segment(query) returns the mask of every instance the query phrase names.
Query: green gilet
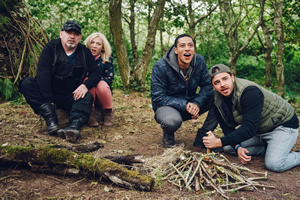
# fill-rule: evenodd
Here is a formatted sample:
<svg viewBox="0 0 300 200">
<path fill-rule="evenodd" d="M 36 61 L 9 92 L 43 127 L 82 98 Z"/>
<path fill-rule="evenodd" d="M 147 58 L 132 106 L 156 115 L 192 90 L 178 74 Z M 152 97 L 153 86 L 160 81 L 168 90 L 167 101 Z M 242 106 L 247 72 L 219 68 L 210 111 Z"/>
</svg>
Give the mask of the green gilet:
<svg viewBox="0 0 300 200">
<path fill-rule="evenodd" d="M 241 124 L 243 120 L 242 109 L 241 110 L 240 99 L 242 94 L 245 88 L 249 86 L 255 86 L 260 89 L 264 96 L 264 101 L 262 110 L 261 114 L 261 118 L 259 122 L 259 126 L 258 133 L 264 133 L 272 130 L 283 123 L 289 120 L 293 117 L 295 113 L 293 107 L 289 103 L 279 96 L 267 90 L 261 86 L 251 81 L 245 80 L 246 79 L 235 78 L 234 89 L 234 93 L 232 97 L 232 101 L 233 105 L 232 110 L 234 119 L 237 124 Z M 220 109 L 222 102 L 222 95 L 217 92 L 215 94 L 215 104 L 224 120 L 226 124 L 226 122 L 223 116 L 226 113 L 222 113 L 222 109 Z"/>
</svg>

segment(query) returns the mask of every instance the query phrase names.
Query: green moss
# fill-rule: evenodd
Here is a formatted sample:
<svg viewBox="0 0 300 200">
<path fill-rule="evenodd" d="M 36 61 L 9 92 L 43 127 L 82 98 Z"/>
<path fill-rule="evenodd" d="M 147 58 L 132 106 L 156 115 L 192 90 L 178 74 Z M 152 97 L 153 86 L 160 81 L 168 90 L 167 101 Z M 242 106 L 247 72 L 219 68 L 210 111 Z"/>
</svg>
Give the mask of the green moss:
<svg viewBox="0 0 300 200">
<path fill-rule="evenodd" d="M 5 147 L 0 147 L 0 149 L 1 155 L 8 156 L 6 157 L 11 157 L 16 159 L 21 158 L 23 158 L 25 155 L 26 154 L 33 150 L 33 148 L 32 147 L 16 146 L 3 146 Z"/>
<path fill-rule="evenodd" d="M 44 162 L 59 163 L 66 163 L 64 162 L 69 159 L 66 158 L 72 158 L 72 154 L 76 154 L 65 149 L 58 149 L 47 147 L 42 147 L 41 150 L 42 150 L 38 156 L 39 160 Z"/>
<path fill-rule="evenodd" d="M 94 172 L 95 170 L 95 159 L 92 155 L 80 154 L 79 155 L 74 161 L 73 165 L 78 168 L 90 171 L 90 172 Z"/>
<path fill-rule="evenodd" d="M 110 172 L 115 172 L 115 174 L 121 174 L 123 175 L 122 178 L 131 182 L 135 182 L 134 180 L 138 179 L 143 182 L 153 182 L 154 184 L 154 181 L 152 177 L 147 175 L 142 175 L 138 172 L 140 171 L 135 171 L 129 170 L 123 167 L 116 163 L 106 159 L 98 159 L 97 161 L 96 168 L 98 173 L 100 174 L 104 174 L 105 171 L 110 170 Z"/>
<path fill-rule="evenodd" d="M 103 159 L 101 158 L 95 159 L 91 154 L 77 153 L 63 149 L 59 149 L 48 147 L 42 147 L 38 148 L 15 146 L 6 146 L 4 147 L 0 147 L 0 155 L 9 157 L 13 159 L 27 160 L 34 159 L 39 162 L 58 164 L 65 164 L 72 167 L 75 167 L 86 173 L 92 173 L 104 176 L 105 172 L 110 172 L 111 175 L 115 175 L 126 181 L 136 184 L 147 184 L 154 185 L 154 179 L 150 176 L 146 175 L 142 175 L 137 171 L 132 171 L 125 168 L 118 164 L 107 159 Z"/>
</svg>

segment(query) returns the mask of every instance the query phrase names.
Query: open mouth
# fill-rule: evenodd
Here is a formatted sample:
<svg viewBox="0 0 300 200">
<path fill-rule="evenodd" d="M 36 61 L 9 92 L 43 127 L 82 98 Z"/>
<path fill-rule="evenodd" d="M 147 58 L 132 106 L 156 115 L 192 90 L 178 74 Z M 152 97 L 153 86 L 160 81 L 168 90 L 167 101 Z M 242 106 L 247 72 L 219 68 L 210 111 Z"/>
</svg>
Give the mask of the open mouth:
<svg viewBox="0 0 300 200">
<path fill-rule="evenodd" d="M 228 88 L 227 88 L 220 90 L 224 93 L 225 93 L 229 92 Z"/>
<path fill-rule="evenodd" d="M 186 53 L 185 52 L 184 57 L 189 58 L 191 57 L 191 54 L 190 53 Z"/>
</svg>

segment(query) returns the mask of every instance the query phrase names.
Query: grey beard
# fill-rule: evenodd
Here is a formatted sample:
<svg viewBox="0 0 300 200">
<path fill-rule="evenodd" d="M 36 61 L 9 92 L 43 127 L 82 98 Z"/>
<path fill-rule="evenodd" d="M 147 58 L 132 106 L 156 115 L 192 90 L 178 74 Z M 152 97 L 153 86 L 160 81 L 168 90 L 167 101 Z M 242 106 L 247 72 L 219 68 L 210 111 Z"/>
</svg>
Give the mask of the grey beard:
<svg viewBox="0 0 300 200">
<path fill-rule="evenodd" d="M 73 44 L 66 43 L 66 46 L 70 48 L 75 48 L 75 46 L 77 45 Z"/>
</svg>

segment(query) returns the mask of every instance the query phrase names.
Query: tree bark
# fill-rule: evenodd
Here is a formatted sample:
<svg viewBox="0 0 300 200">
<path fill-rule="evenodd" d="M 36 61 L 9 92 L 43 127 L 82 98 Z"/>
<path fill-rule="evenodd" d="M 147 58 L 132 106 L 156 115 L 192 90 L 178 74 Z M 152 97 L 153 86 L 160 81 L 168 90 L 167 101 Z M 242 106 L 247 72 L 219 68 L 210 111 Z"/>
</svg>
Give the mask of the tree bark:
<svg viewBox="0 0 300 200">
<path fill-rule="evenodd" d="M 273 68 L 272 58 L 271 55 L 273 48 L 272 41 L 269 32 L 269 30 L 264 24 L 263 27 L 264 36 L 266 44 L 265 53 L 264 57 L 266 62 L 266 72 L 265 83 L 266 87 L 270 87 L 272 82 L 271 81 L 272 74 Z"/>
<path fill-rule="evenodd" d="M 119 156 L 106 156 L 103 158 L 110 160 L 119 164 L 131 165 L 135 163 L 142 163 L 144 162 L 140 155 L 123 155 Z"/>
<path fill-rule="evenodd" d="M 163 40 L 163 36 L 164 22 L 164 18 L 163 20 L 164 16 L 162 16 L 162 19 L 160 23 L 160 30 L 159 28 L 160 32 L 160 39 L 161 53 L 161 57 L 163 57 L 165 53 L 165 49 Z"/>
<path fill-rule="evenodd" d="M 264 21 L 263 15 L 264 11 L 265 0 L 260 0 L 261 11 L 260 14 L 261 27 L 263 31 L 264 35 L 265 43 L 267 45 L 264 45 L 259 36 L 259 40 L 263 48 L 264 48 L 265 54 L 264 56 L 266 64 L 266 68 L 265 85 L 266 87 L 270 87 L 271 85 L 272 70 L 273 66 L 271 55 L 273 49 L 272 40 L 271 42 L 270 32 L 265 22 Z"/>
<path fill-rule="evenodd" d="M 130 38 L 132 51 L 133 59 L 133 65 L 136 66 L 138 62 L 138 55 L 136 42 L 135 37 L 135 9 L 135 4 L 136 0 L 130 0 L 130 21 L 129 25 L 130 29 Z"/>
<path fill-rule="evenodd" d="M 123 36 L 121 17 L 122 13 L 121 12 L 122 0 L 111 0 L 110 3 L 109 8 L 110 20 L 110 24 L 111 32 L 113 36 L 114 45 L 116 50 L 116 54 L 118 62 L 119 69 L 122 80 L 123 86 L 125 89 L 130 87 L 130 75 L 131 71 L 125 42 Z"/>
<path fill-rule="evenodd" d="M 148 67 L 152 54 L 155 44 L 155 39 L 157 27 L 164 10 L 165 0 L 158 0 L 156 8 L 153 14 L 151 22 L 149 22 L 148 35 L 147 35 L 145 47 L 141 58 L 137 65 L 135 66 L 135 70 L 131 69 L 128 58 L 126 46 L 123 38 L 121 18 L 121 12 L 122 0 L 110 0 L 110 6 L 109 10 L 110 14 L 110 25 L 112 34 L 114 39 L 114 43 L 116 51 L 121 78 L 122 78 L 123 86 L 126 89 L 130 88 L 130 84 L 132 80 L 136 81 L 138 85 L 144 88 L 147 71 Z M 152 6 L 152 2 L 149 2 L 149 6 Z M 133 72 L 133 77 L 130 76 Z"/>
<path fill-rule="evenodd" d="M 145 47 L 140 60 L 138 64 L 134 73 L 134 80 L 137 81 L 138 85 L 144 86 L 148 68 L 152 55 L 154 47 L 155 47 L 155 38 L 158 25 L 159 22 L 163 14 L 163 12 L 165 4 L 165 0 L 158 0 L 156 8 L 152 16 L 152 19 L 149 26 L 148 31 Z"/>
<path fill-rule="evenodd" d="M 281 0 L 276 0 L 272 2 L 273 4 L 275 17 L 274 18 L 274 27 L 276 36 L 276 40 L 278 45 L 276 55 L 276 68 L 277 88 L 277 94 L 282 97 L 284 96 L 284 83 L 285 85 L 284 74 L 283 56 L 284 50 L 284 26 L 281 19 L 282 15 L 283 5 L 283 1 Z"/>
<path fill-rule="evenodd" d="M 35 171 L 46 172 L 64 172 L 64 174 L 71 174 L 75 175 L 81 172 L 84 174 L 98 176 L 109 179 L 114 183 L 119 186 L 131 189 L 135 189 L 145 191 L 151 191 L 154 185 L 154 179 L 147 175 L 143 175 L 136 171 L 129 170 L 112 161 L 102 158 L 95 158 L 89 154 L 77 153 L 63 149 L 58 149 L 47 147 L 41 147 L 37 148 L 17 146 L 0 146 L 0 164 L 3 165 L 7 163 L 16 162 L 22 164 L 26 163 Z"/>
<path fill-rule="evenodd" d="M 188 0 L 188 6 L 189 24 L 188 22 L 189 26 L 189 35 L 193 38 L 195 38 L 195 29 L 196 25 L 193 11 L 192 6 L 192 0 Z"/>
</svg>

